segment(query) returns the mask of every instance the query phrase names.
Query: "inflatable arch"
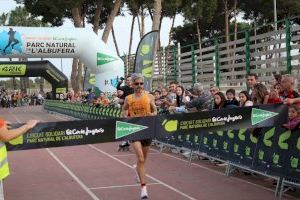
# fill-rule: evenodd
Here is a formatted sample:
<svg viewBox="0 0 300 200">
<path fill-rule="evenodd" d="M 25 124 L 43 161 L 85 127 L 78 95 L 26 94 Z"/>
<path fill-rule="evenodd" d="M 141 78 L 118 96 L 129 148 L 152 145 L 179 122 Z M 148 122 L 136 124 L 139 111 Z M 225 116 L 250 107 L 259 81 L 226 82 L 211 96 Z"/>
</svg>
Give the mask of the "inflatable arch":
<svg viewBox="0 0 300 200">
<path fill-rule="evenodd" d="M 124 76 L 124 62 L 114 53 L 108 47 L 92 30 L 81 28 L 67 28 L 45 27 L 0 27 L 0 57 L 5 58 L 66 58 L 79 58 L 84 63 L 87 68 L 89 73 L 95 74 L 95 85 L 100 91 L 107 92 L 114 92 L 118 81 L 120 77 Z"/>
<path fill-rule="evenodd" d="M 61 99 L 63 94 L 68 90 L 68 81 L 67 77 L 50 62 L 46 60 L 42 61 L 27 61 L 0 62 L 0 77 L 42 77 L 48 81 L 52 86 L 52 98 Z"/>
</svg>

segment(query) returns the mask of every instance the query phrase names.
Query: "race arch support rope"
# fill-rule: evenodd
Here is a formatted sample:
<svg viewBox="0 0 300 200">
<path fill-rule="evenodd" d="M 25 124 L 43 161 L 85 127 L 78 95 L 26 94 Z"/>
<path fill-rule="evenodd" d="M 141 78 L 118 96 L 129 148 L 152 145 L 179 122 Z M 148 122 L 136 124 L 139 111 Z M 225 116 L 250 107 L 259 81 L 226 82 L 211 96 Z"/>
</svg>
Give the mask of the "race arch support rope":
<svg viewBox="0 0 300 200">
<path fill-rule="evenodd" d="M 16 57 L 29 58 L 79 58 L 85 65 L 91 73 L 95 74 L 95 86 L 100 90 L 104 92 L 112 92 L 116 90 L 116 86 L 120 77 L 124 75 L 124 62 L 114 53 L 107 46 L 92 30 L 84 28 L 67 28 L 45 27 L 0 27 L 0 58 L 12 58 Z"/>
</svg>

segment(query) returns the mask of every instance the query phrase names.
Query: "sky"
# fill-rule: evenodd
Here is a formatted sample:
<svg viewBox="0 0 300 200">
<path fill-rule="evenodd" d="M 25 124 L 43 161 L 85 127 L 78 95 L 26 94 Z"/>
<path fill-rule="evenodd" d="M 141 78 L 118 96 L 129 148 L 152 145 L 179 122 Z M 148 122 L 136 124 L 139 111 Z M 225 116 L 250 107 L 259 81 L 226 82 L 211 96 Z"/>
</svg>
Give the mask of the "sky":
<svg viewBox="0 0 300 200">
<path fill-rule="evenodd" d="M 114 27 L 116 38 L 118 44 L 119 50 L 121 56 L 127 54 L 129 46 L 129 40 L 132 16 L 125 12 L 125 16 L 116 17 L 113 25 Z M 70 78 L 71 71 L 72 59 L 59 59 L 49 59 L 56 67 L 60 69 Z M 162 22 L 161 31 L 161 42 L 162 46 L 167 46 L 169 39 L 169 33 L 171 25 L 171 19 L 165 17 Z M 14 0 L 0 0 L 0 16 L 3 12 L 6 13 L 14 9 L 17 5 Z M 134 28 L 132 48 L 131 53 L 135 53 L 138 44 L 140 39 L 137 20 L 136 19 Z M 152 21 L 148 15 L 145 20 L 145 33 L 151 31 Z M 176 15 L 174 26 L 184 25 L 183 24 L 184 19 L 181 15 Z M 116 51 L 113 41 L 112 34 L 110 34 L 109 39 L 107 45 L 114 51 Z M 72 22 L 66 18 L 62 27 L 70 28 L 74 27 Z M 103 31 L 99 30 L 98 36 L 101 38 Z M 92 29 L 92 25 L 86 24 L 87 28 Z M 34 60 L 33 58 L 29 60 Z"/>
</svg>

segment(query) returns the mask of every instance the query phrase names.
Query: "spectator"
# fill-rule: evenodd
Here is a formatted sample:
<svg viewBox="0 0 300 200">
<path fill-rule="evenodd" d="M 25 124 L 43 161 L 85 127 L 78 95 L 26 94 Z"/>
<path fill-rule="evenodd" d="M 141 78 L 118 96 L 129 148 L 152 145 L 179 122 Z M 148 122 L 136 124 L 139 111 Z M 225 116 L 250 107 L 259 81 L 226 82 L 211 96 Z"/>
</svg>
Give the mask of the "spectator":
<svg viewBox="0 0 300 200">
<path fill-rule="evenodd" d="M 117 95 L 118 94 L 112 94 L 111 106 L 112 105 L 116 107 L 121 108 L 121 106 L 119 102 L 120 99 L 119 98 Z"/>
<path fill-rule="evenodd" d="M 125 84 L 126 85 L 122 86 L 121 85 L 125 79 L 123 78 L 122 77 L 118 83 L 117 88 L 117 90 L 119 90 L 123 91 L 123 95 L 120 97 L 119 98 L 124 100 L 126 96 L 127 96 L 134 93 L 134 91 L 132 87 L 132 80 L 130 76 L 129 75 L 126 79 Z"/>
<path fill-rule="evenodd" d="M 282 92 L 282 98 L 285 99 L 289 98 L 290 99 L 298 98 L 299 96 L 299 95 L 294 89 L 294 77 L 290 75 L 284 75 L 282 78 L 281 84 Z"/>
<path fill-rule="evenodd" d="M 270 91 L 270 96 L 268 100 L 268 104 L 272 104 L 281 103 L 283 102 L 281 98 L 280 97 L 280 85 L 279 83 L 273 86 L 271 86 Z"/>
<path fill-rule="evenodd" d="M 185 104 L 189 102 L 190 100 L 189 96 L 187 96 L 185 95 L 185 91 L 183 87 L 181 86 L 177 86 L 176 89 L 176 105 L 174 106 L 170 106 L 170 108 L 169 109 L 175 112 L 185 112 L 186 110 L 185 108 Z"/>
<path fill-rule="evenodd" d="M 226 100 L 225 96 L 222 92 L 218 92 L 216 93 L 215 93 L 213 97 L 214 97 L 214 109 L 220 109 L 224 108 L 226 104 Z"/>
<path fill-rule="evenodd" d="M 161 108 L 160 107 L 162 103 L 161 98 L 161 92 L 159 90 L 155 90 L 154 92 L 155 104 L 157 107 L 157 108 Z"/>
<path fill-rule="evenodd" d="M 105 93 L 101 93 L 99 99 L 98 97 L 98 102 L 100 105 L 107 106 L 111 103 L 110 102 L 106 94 Z"/>
<path fill-rule="evenodd" d="M 87 96 L 86 100 L 87 98 L 87 103 L 91 105 L 92 104 L 93 106 L 95 98 L 95 94 L 93 90 L 92 92 L 92 89 L 88 89 L 87 92 Z"/>
<path fill-rule="evenodd" d="M 300 125 L 300 120 L 299 107 L 296 105 L 291 105 L 290 107 L 289 105 L 288 114 L 289 119 L 288 123 L 281 125 L 284 127 L 288 129 L 293 130 L 296 128 L 298 128 L 299 123 Z"/>
<path fill-rule="evenodd" d="M 210 89 L 211 96 L 214 97 L 215 94 L 221 90 L 216 86 L 212 86 Z"/>
<path fill-rule="evenodd" d="M 165 101 L 164 100 L 164 104 L 167 105 L 165 106 L 169 108 L 171 106 L 176 106 L 176 99 L 177 83 L 175 82 L 170 82 L 169 85 L 169 90 L 168 95 Z"/>
<path fill-rule="evenodd" d="M 257 82 L 258 76 L 255 74 L 249 74 L 247 78 L 247 82 L 248 92 L 250 96 L 252 96 L 252 92 L 254 87 L 258 82 L 258 80 Z"/>
<path fill-rule="evenodd" d="M 186 108 L 190 111 L 203 111 L 212 110 L 213 108 L 213 99 L 211 95 L 208 91 L 205 91 L 201 83 L 196 83 L 193 88 L 194 94 L 195 92 L 196 97 L 186 104 Z"/>
<path fill-rule="evenodd" d="M 235 90 L 233 89 L 229 89 L 226 91 L 226 95 L 227 99 L 225 103 L 225 107 L 228 108 L 238 107 L 239 106 L 239 102 L 237 100 L 235 96 Z"/>
<path fill-rule="evenodd" d="M 239 105 L 240 107 L 244 107 L 253 106 L 253 101 L 252 103 L 251 98 L 248 92 L 246 91 L 241 91 L 239 94 Z"/>
<path fill-rule="evenodd" d="M 280 74 L 273 74 L 273 78 L 270 83 L 271 83 L 272 86 L 279 84 L 281 84 L 282 75 Z"/>
<path fill-rule="evenodd" d="M 269 96 L 268 90 L 267 89 L 263 84 L 259 83 L 258 83 L 254 86 L 252 96 L 253 97 L 253 101 L 254 105 L 258 105 L 267 104 Z"/>
</svg>

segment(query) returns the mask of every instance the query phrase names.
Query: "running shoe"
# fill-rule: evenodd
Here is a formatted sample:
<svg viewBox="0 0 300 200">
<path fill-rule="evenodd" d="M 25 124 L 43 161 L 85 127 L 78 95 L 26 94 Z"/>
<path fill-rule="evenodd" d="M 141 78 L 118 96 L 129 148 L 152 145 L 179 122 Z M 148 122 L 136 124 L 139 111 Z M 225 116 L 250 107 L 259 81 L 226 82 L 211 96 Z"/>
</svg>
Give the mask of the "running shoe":
<svg viewBox="0 0 300 200">
<path fill-rule="evenodd" d="M 148 199 L 148 194 L 146 186 L 143 186 L 141 189 L 141 199 Z"/>
</svg>

